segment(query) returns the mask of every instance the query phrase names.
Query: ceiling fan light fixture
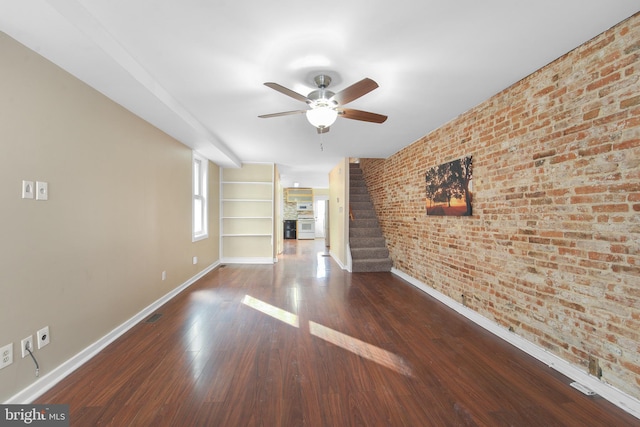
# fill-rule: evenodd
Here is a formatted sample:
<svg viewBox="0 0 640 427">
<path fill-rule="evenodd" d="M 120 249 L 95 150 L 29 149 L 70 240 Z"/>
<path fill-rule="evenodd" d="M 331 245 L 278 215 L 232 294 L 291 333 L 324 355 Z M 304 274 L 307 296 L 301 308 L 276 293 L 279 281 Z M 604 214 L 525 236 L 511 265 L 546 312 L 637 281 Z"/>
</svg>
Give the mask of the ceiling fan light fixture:
<svg viewBox="0 0 640 427">
<path fill-rule="evenodd" d="M 319 129 L 330 127 L 336 120 L 338 113 L 334 108 L 327 106 L 321 106 L 307 110 L 306 115 L 308 121 L 314 126 Z"/>
</svg>

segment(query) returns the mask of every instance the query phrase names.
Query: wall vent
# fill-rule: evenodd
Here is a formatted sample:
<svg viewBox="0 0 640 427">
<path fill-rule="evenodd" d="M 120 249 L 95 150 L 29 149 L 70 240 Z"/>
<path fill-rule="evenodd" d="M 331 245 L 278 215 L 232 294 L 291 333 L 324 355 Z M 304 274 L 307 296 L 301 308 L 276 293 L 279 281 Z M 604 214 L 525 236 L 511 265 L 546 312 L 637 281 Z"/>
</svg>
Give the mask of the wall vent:
<svg viewBox="0 0 640 427">
<path fill-rule="evenodd" d="M 159 320 L 162 315 L 161 313 L 155 313 L 146 320 L 146 323 L 154 323 Z"/>
</svg>

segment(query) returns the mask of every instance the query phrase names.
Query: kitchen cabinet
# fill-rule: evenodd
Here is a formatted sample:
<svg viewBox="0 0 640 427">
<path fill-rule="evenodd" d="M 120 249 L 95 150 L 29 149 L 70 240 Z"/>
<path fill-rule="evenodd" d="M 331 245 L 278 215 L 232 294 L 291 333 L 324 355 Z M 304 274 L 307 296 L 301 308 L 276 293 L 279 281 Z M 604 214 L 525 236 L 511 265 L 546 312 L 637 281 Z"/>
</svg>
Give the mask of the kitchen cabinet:
<svg viewBox="0 0 640 427">
<path fill-rule="evenodd" d="M 295 203 L 300 202 L 304 202 L 313 203 L 313 188 L 286 188 L 286 198 L 287 202 L 293 202 Z"/>
</svg>

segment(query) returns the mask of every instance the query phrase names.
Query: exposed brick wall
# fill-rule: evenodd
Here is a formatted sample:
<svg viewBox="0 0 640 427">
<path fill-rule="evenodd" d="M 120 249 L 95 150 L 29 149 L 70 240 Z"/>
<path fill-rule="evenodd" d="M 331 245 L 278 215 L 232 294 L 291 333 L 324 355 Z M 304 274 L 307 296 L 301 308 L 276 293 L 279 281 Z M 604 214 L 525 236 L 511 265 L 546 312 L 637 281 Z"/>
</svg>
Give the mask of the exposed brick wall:
<svg viewBox="0 0 640 427">
<path fill-rule="evenodd" d="M 570 362 L 587 368 L 590 356 L 598 358 L 604 381 L 640 399 L 640 17 L 639 13 L 507 89 L 387 159 L 361 159 L 361 165 L 396 268 L 451 297 Z M 473 158 L 473 217 L 426 217 L 425 173 L 428 168 L 472 154 Z"/>
</svg>

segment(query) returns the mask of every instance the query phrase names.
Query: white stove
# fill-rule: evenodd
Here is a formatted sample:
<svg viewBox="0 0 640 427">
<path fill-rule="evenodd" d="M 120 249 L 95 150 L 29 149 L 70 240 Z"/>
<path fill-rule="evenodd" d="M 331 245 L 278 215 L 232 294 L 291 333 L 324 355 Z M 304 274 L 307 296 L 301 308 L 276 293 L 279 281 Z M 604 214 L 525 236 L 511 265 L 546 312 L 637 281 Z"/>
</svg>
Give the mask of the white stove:
<svg viewBox="0 0 640 427">
<path fill-rule="evenodd" d="M 315 218 L 313 214 L 298 214 L 297 219 L 297 239 L 301 240 L 304 239 L 315 239 Z"/>
</svg>

